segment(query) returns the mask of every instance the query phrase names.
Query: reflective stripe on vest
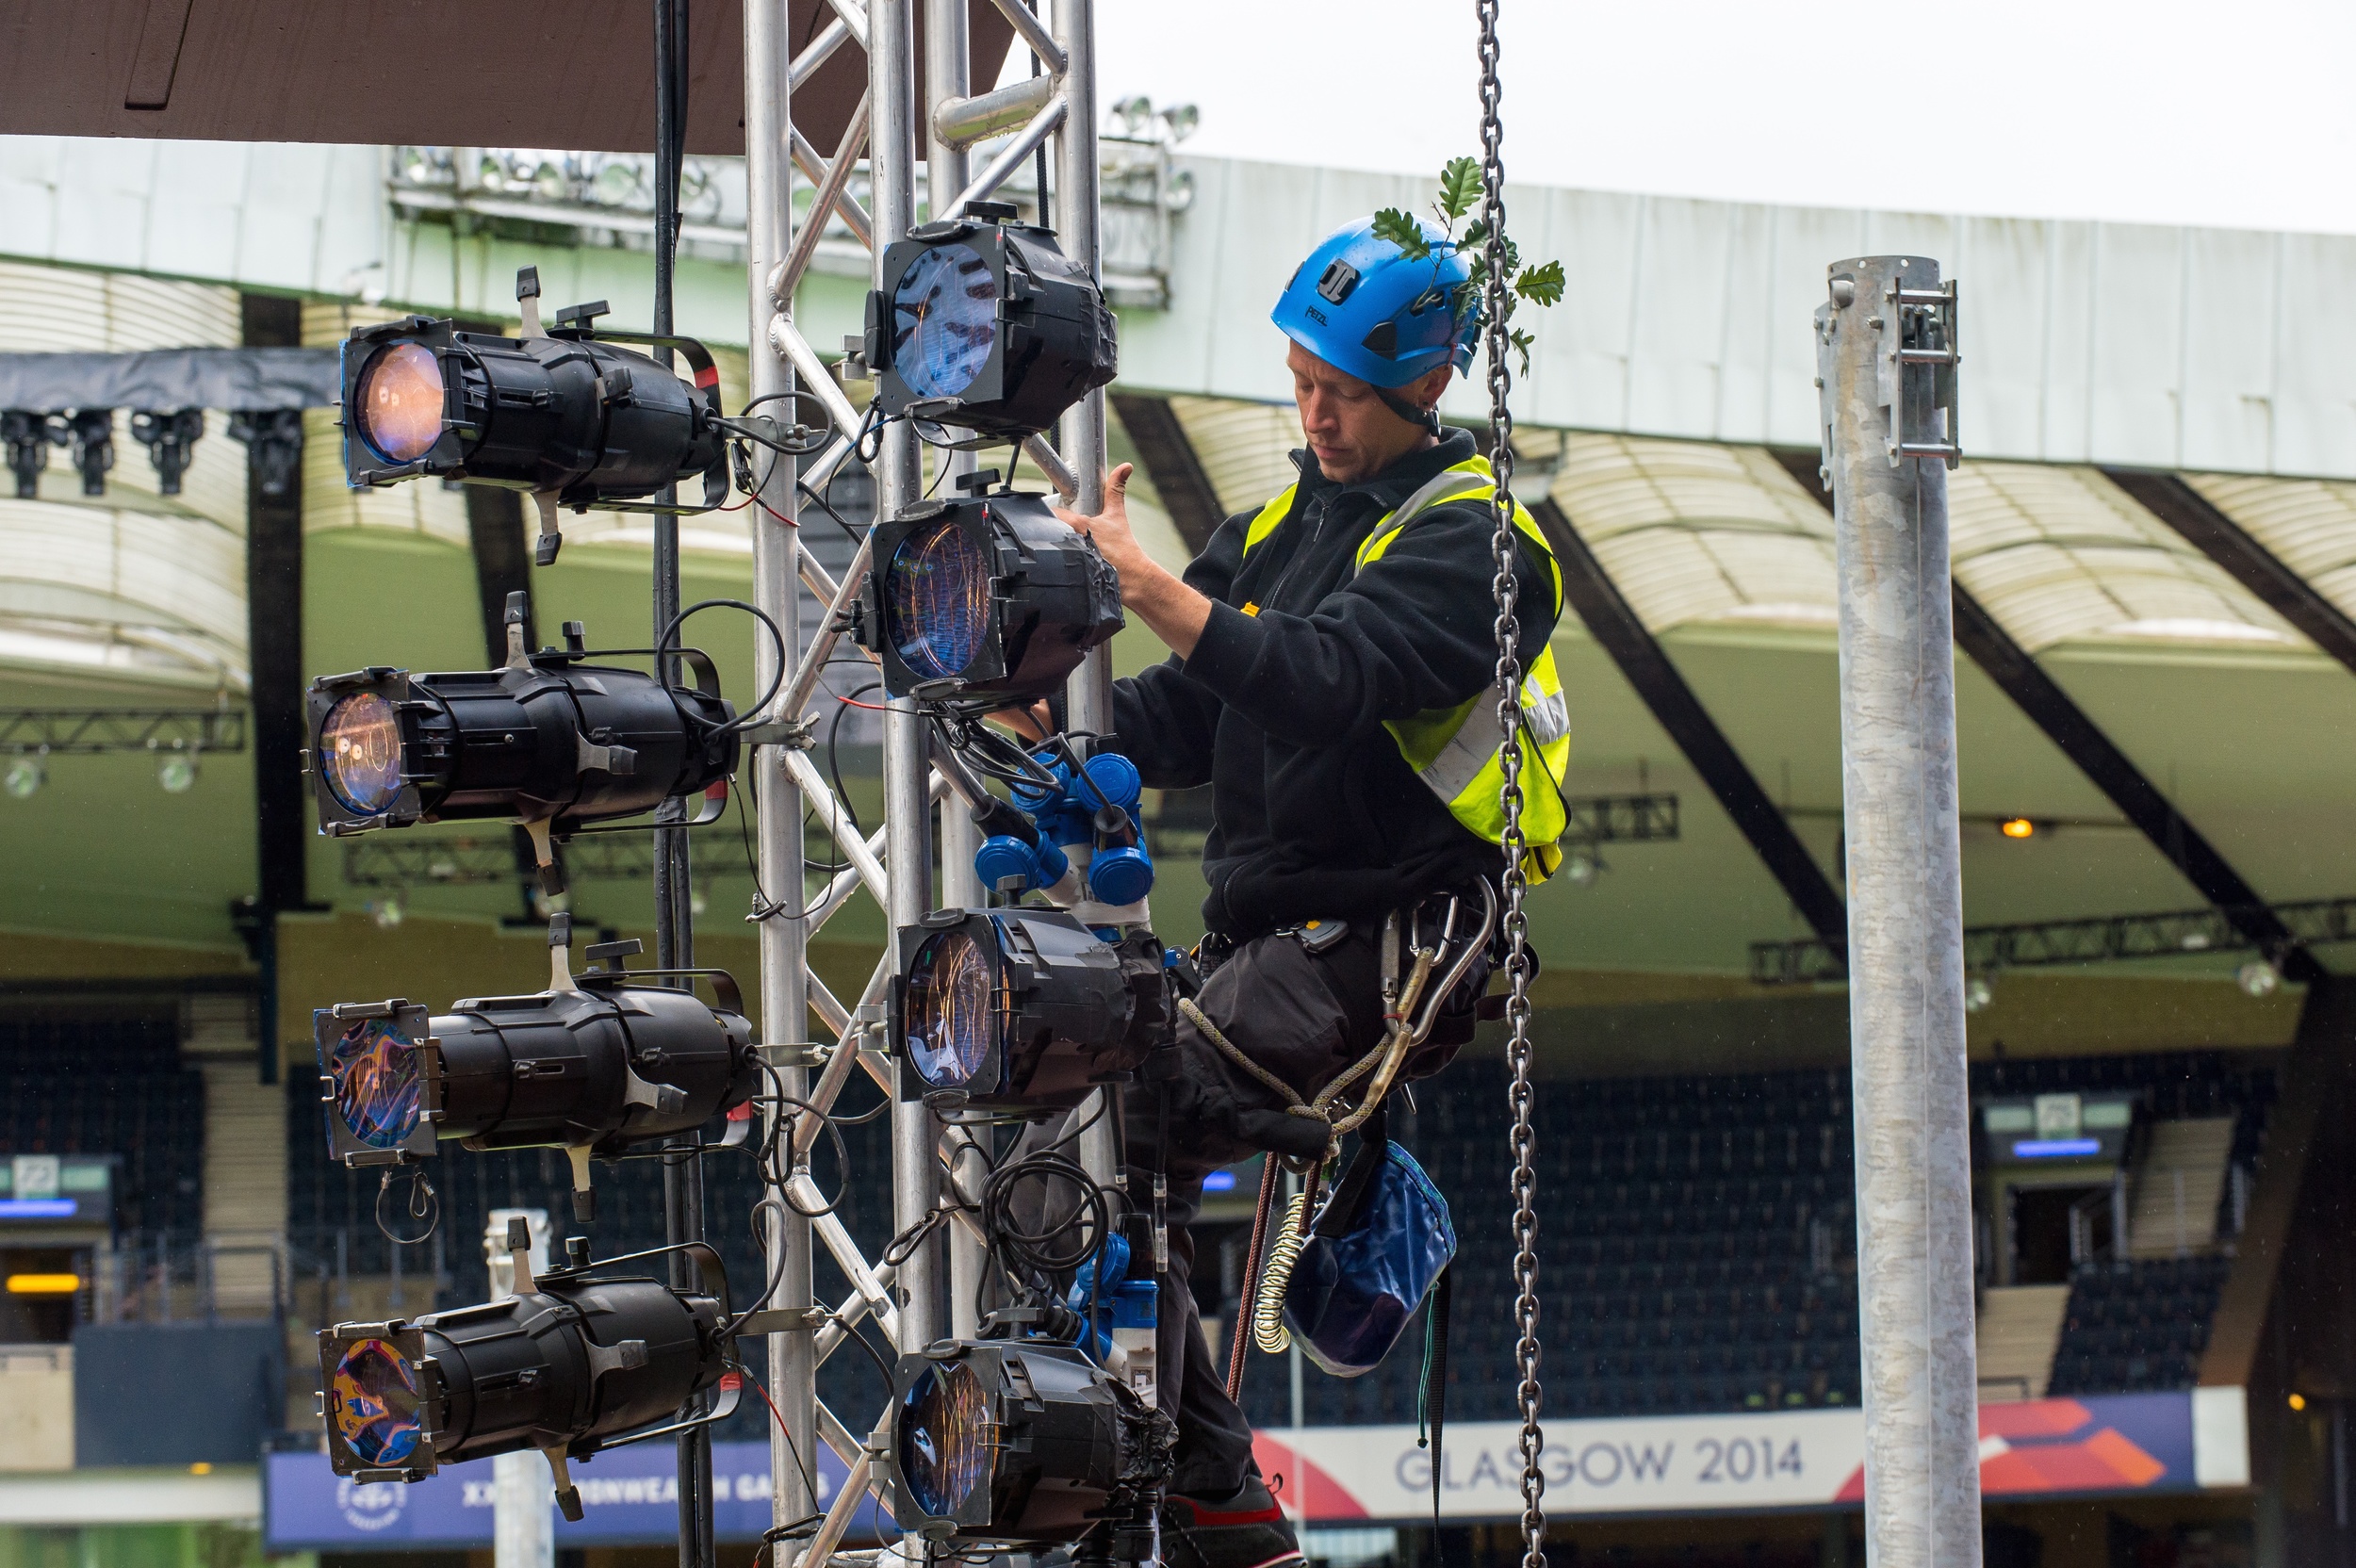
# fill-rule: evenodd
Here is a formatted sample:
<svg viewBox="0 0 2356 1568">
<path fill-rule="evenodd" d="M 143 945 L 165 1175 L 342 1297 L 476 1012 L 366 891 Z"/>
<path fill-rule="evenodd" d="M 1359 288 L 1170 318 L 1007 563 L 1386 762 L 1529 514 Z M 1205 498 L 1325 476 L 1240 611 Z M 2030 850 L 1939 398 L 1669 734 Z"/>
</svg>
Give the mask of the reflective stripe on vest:
<svg viewBox="0 0 2356 1568">
<path fill-rule="evenodd" d="M 1409 765 L 1467 830 L 1494 844 L 1504 837 L 1502 737 L 1496 716 L 1502 694 L 1495 683 L 1461 704 L 1384 724 Z M 1524 868 L 1534 880 L 1543 879 L 1562 862 L 1558 842 L 1567 825 L 1568 811 L 1561 788 L 1569 757 L 1569 715 L 1550 645 L 1530 662 L 1521 686 L 1523 840 L 1530 847 Z M 1354 571 L 1381 559 L 1409 526 L 1436 505 L 1460 501 L 1489 501 L 1495 495 L 1495 478 L 1486 458 L 1476 456 L 1437 475 L 1380 520 L 1356 553 Z M 1292 509 L 1298 486 L 1289 486 L 1258 513 L 1248 527 L 1243 547 L 1246 556 L 1280 526 Z M 1551 569 L 1554 611 L 1559 616 L 1563 601 L 1562 573 L 1553 550 L 1529 512 L 1516 501 L 1513 523 Z"/>
</svg>

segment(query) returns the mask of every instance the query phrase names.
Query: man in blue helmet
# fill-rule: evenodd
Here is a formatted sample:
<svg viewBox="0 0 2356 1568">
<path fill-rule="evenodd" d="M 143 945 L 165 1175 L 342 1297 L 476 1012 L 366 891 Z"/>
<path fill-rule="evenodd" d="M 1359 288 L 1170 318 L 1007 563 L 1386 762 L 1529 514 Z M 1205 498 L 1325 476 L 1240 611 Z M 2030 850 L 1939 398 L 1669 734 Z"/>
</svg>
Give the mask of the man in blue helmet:
<svg viewBox="0 0 2356 1568">
<path fill-rule="evenodd" d="M 1182 1071 L 1168 1086 L 1167 1168 L 1172 1278 L 1188 1278 L 1203 1176 L 1261 1151 L 1306 1162 L 1327 1153 L 1333 1132 L 1303 1104 L 1385 1036 L 1380 933 L 1387 917 L 1477 889 L 1499 868 L 1493 477 L 1465 430 L 1444 430 L 1433 412 L 1451 378 L 1469 365 L 1478 319 L 1457 298 L 1469 269 L 1437 230 L 1426 230 L 1434 253 L 1411 261 L 1363 220 L 1335 232 L 1301 263 L 1276 305 L 1305 441 L 1297 482 L 1265 505 L 1231 516 L 1181 578 L 1158 566 L 1137 543 L 1125 514 L 1126 465 L 1110 473 L 1102 514 L 1066 518 L 1091 536 L 1121 575 L 1123 603 L 1173 650 L 1170 660 L 1116 686 L 1117 741 L 1153 788 L 1212 787 L 1215 822 L 1204 847 L 1207 977 L 1198 1004 L 1229 1044 L 1294 1093 L 1290 1102 L 1189 1021 L 1179 1026 Z M 1206 1346 L 1190 1289 L 1163 1302 L 1159 1368 L 1181 1434 L 1163 1544 L 1171 1568 L 1267 1568 L 1299 1557 L 1293 1534 L 1252 1460 L 1250 1425 L 1224 1389 L 1225 1357 Z M 1562 604 L 1553 557 L 1525 512 L 1519 518 L 1519 643 L 1532 669 L 1524 705 L 1530 841 L 1549 850 L 1562 826 L 1559 787 L 1568 731 L 1547 644 Z M 1466 1038 L 1489 972 L 1483 960 L 1465 976 L 1406 1075 L 1435 1072 Z M 1160 1135 L 1153 1095 L 1128 1097 L 1129 1191 L 1149 1191 Z"/>
</svg>

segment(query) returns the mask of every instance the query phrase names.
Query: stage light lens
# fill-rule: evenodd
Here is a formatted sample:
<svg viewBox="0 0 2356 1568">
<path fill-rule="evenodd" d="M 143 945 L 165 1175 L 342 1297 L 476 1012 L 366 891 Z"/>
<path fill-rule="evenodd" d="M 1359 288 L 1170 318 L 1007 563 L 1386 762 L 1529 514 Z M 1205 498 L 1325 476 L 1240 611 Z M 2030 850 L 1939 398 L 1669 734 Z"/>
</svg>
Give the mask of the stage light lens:
<svg viewBox="0 0 2356 1568">
<path fill-rule="evenodd" d="M 416 343 L 397 343 L 379 350 L 360 374 L 356 414 L 362 434 L 385 461 L 404 464 L 424 456 L 441 437 L 445 409 L 445 387 L 440 363 L 432 350 Z"/>
<path fill-rule="evenodd" d="M 960 243 L 936 247 L 920 255 L 903 275 L 893 294 L 893 368 L 919 399 L 956 396 L 969 387 L 986 364 L 996 338 L 997 286 L 988 264 L 977 251 Z"/>
<path fill-rule="evenodd" d="M 908 976 L 906 999 L 908 1047 L 918 1073 L 934 1087 L 957 1087 L 968 1084 L 979 1070 L 999 1032 L 998 989 L 991 956 L 965 931 L 954 930 L 933 935 L 920 949 Z"/>
<path fill-rule="evenodd" d="M 981 1380 L 965 1364 L 953 1363 L 930 1369 L 909 1386 L 900 1428 L 899 1461 L 903 1477 L 920 1509 L 936 1517 L 957 1511 L 987 1476 L 990 1455 L 989 1426 Z"/>
<path fill-rule="evenodd" d="M 375 1149 L 399 1148 L 416 1130 L 422 1102 L 424 1056 L 417 1044 L 388 1019 L 359 1020 L 343 1033 L 331 1054 L 330 1064 L 336 1113 L 354 1137 Z"/>
<path fill-rule="evenodd" d="M 366 816 L 379 813 L 390 808 L 401 788 L 401 739 L 394 705 L 375 693 L 361 693 L 337 703 L 321 727 L 319 748 L 325 779 L 338 800 L 350 810 Z"/>
<path fill-rule="evenodd" d="M 953 517 L 943 517 L 928 528 L 907 537 L 893 553 L 889 571 L 887 635 L 909 668 L 925 679 L 952 678 L 967 668 L 981 652 L 990 626 L 990 563 L 981 543 Z"/>
<path fill-rule="evenodd" d="M 417 1379 L 405 1357 L 392 1344 L 381 1339 L 362 1339 L 343 1354 L 335 1370 L 335 1417 L 340 1434 L 354 1455 L 368 1465 L 391 1465 L 405 1460 L 415 1451 L 422 1435 Z"/>
</svg>

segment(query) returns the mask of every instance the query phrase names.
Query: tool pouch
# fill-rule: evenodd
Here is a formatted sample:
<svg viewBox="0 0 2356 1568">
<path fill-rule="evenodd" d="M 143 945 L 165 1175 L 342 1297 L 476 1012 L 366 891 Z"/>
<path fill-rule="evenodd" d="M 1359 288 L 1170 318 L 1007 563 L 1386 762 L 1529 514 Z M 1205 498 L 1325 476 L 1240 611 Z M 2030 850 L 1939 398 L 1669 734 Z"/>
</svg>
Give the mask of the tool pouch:
<svg viewBox="0 0 2356 1568">
<path fill-rule="evenodd" d="M 1374 1370 L 1389 1352 L 1458 1249 L 1447 1200 L 1408 1151 L 1387 1139 L 1384 1116 L 1379 1112 L 1362 1128 L 1363 1139 L 1350 1166 L 1320 1209 L 1291 1274 L 1284 1298 L 1284 1322 L 1306 1355 L 1327 1373 L 1354 1378 Z"/>
</svg>

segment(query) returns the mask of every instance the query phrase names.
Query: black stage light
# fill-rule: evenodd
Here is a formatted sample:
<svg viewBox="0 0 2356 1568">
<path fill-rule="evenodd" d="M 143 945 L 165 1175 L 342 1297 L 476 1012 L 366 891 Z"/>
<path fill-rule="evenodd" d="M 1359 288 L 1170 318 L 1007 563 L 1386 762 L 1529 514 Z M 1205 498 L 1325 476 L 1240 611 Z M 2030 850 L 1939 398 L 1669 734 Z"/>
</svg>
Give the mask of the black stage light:
<svg viewBox="0 0 2356 1568">
<path fill-rule="evenodd" d="M 1122 1561 L 1146 1561 L 1153 1556 L 1154 1509 L 1169 1476 L 1175 1430 L 1170 1419 L 1073 1348 L 1042 1341 L 946 1341 L 899 1360 L 882 1467 L 897 1526 L 940 1545 L 1045 1545 L 1076 1542 L 1101 1527 L 1110 1531 L 1109 1556 Z"/>
<path fill-rule="evenodd" d="M 515 634 L 510 664 L 498 670 L 415 675 L 386 666 L 317 679 L 309 689 L 310 763 L 322 833 L 335 836 L 443 820 L 510 819 L 564 832 L 580 824 L 641 813 L 672 797 L 723 792 L 741 754 L 733 707 L 720 695 L 717 673 L 700 650 L 674 648 L 673 655 L 695 670 L 695 687 L 667 686 L 637 669 L 592 663 L 578 623 L 565 624 L 566 647 L 524 656 Z M 519 627 L 519 610 L 511 599 L 510 625 Z"/>
<path fill-rule="evenodd" d="M 52 444 L 48 416 L 41 412 L 12 409 L 0 412 L 0 442 L 8 448 L 8 464 L 15 481 L 15 493 L 19 499 L 36 499 L 40 476 L 47 466 L 49 448 Z"/>
<path fill-rule="evenodd" d="M 97 497 L 105 495 L 105 475 L 114 466 L 115 455 L 112 438 L 113 413 L 112 409 L 86 409 L 74 411 L 61 427 L 52 426 L 52 440 L 72 445 L 74 465 L 81 476 L 84 497 Z"/>
<path fill-rule="evenodd" d="M 573 1157 L 576 1217 L 591 1218 L 587 1159 L 691 1130 L 744 1103 L 758 1086 L 759 1070 L 739 988 L 725 972 L 711 971 L 716 1005 L 652 977 L 615 971 L 583 973 L 570 989 L 458 1001 L 449 1014 L 434 1016 L 405 999 L 339 1004 L 315 1011 L 315 1036 L 331 1157 L 352 1168 L 405 1163 L 433 1153 L 438 1140 L 458 1139 L 470 1151 L 562 1146 Z"/>
<path fill-rule="evenodd" d="M 590 1264 L 581 1238 L 571 1238 L 574 1265 L 532 1278 L 526 1251 L 518 1256 L 516 1296 L 406 1320 L 340 1324 L 319 1332 L 322 1410 L 333 1473 L 362 1481 L 417 1481 L 449 1464 L 510 1452 L 537 1449 L 548 1459 L 565 1518 L 582 1517 L 566 1462 L 608 1447 L 723 1419 L 734 1410 L 740 1387 L 728 1373 L 732 1343 L 725 1275 L 717 1253 L 705 1244 L 689 1244 L 720 1295 L 679 1292 L 656 1279 L 610 1272 L 617 1266 L 681 1250 L 666 1249 Z M 723 1387 L 717 1410 L 691 1422 L 668 1422 L 688 1398 L 715 1385 Z"/>
<path fill-rule="evenodd" d="M 1116 322 L 1087 266 L 1063 254 L 1050 230 L 1014 221 L 1012 205 L 974 202 L 963 218 L 921 225 L 884 252 L 881 287 L 870 295 L 864 352 L 886 416 L 905 415 L 972 432 L 976 443 L 1017 440 L 1044 430 L 1065 410 L 1117 376 Z"/>
<path fill-rule="evenodd" d="M 1090 542 L 1058 519 L 1041 496 L 1005 492 L 920 504 L 873 530 L 873 569 L 859 611 L 859 639 L 880 656 L 885 687 L 893 695 L 999 705 L 1037 699 L 1059 689 L 1088 650 L 1109 640 L 1123 625 L 1117 575 Z"/>
<path fill-rule="evenodd" d="M 157 479 L 158 494 L 169 496 L 182 493 L 182 478 L 191 459 L 193 446 L 205 433 L 205 415 L 203 409 L 184 409 L 161 413 L 135 412 L 130 419 L 130 434 L 148 449 Z"/>
<path fill-rule="evenodd" d="M 1109 944 L 1075 917 L 1059 909 L 1012 908 L 939 911 L 899 934 L 903 969 L 892 988 L 895 1037 L 913 1077 L 906 1091 L 937 1105 L 1050 1110 L 1078 1105 L 1106 1075 L 1134 1070 L 1157 1041 L 1165 1017 L 1165 958 L 1159 943 L 1143 933 Z"/>
<path fill-rule="evenodd" d="M 416 316 L 355 331 L 342 351 L 342 417 L 348 482 L 356 489 L 426 476 L 527 491 L 546 500 L 537 563 L 551 564 L 558 540 L 550 522 L 553 507 L 691 514 L 725 504 L 728 486 L 716 368 L 708 349 L 693 339 L 596 330 L 592 322 L 607 308 L 601 302 L 564 311 L 550 335 L 536 334 L 536 310 L 520 339 L 458 331 L 450 320 Z M 613 347 L 614 342 L 670 347 L 686 358 L 695 377 L 693 385 L 645 355 Z M 699 475 L 704 482 L 701 505 L 671 505 L 643 499 Z M 518 296 L 536 298 L 537 280 L 527 279 Z"/>
</svg>

